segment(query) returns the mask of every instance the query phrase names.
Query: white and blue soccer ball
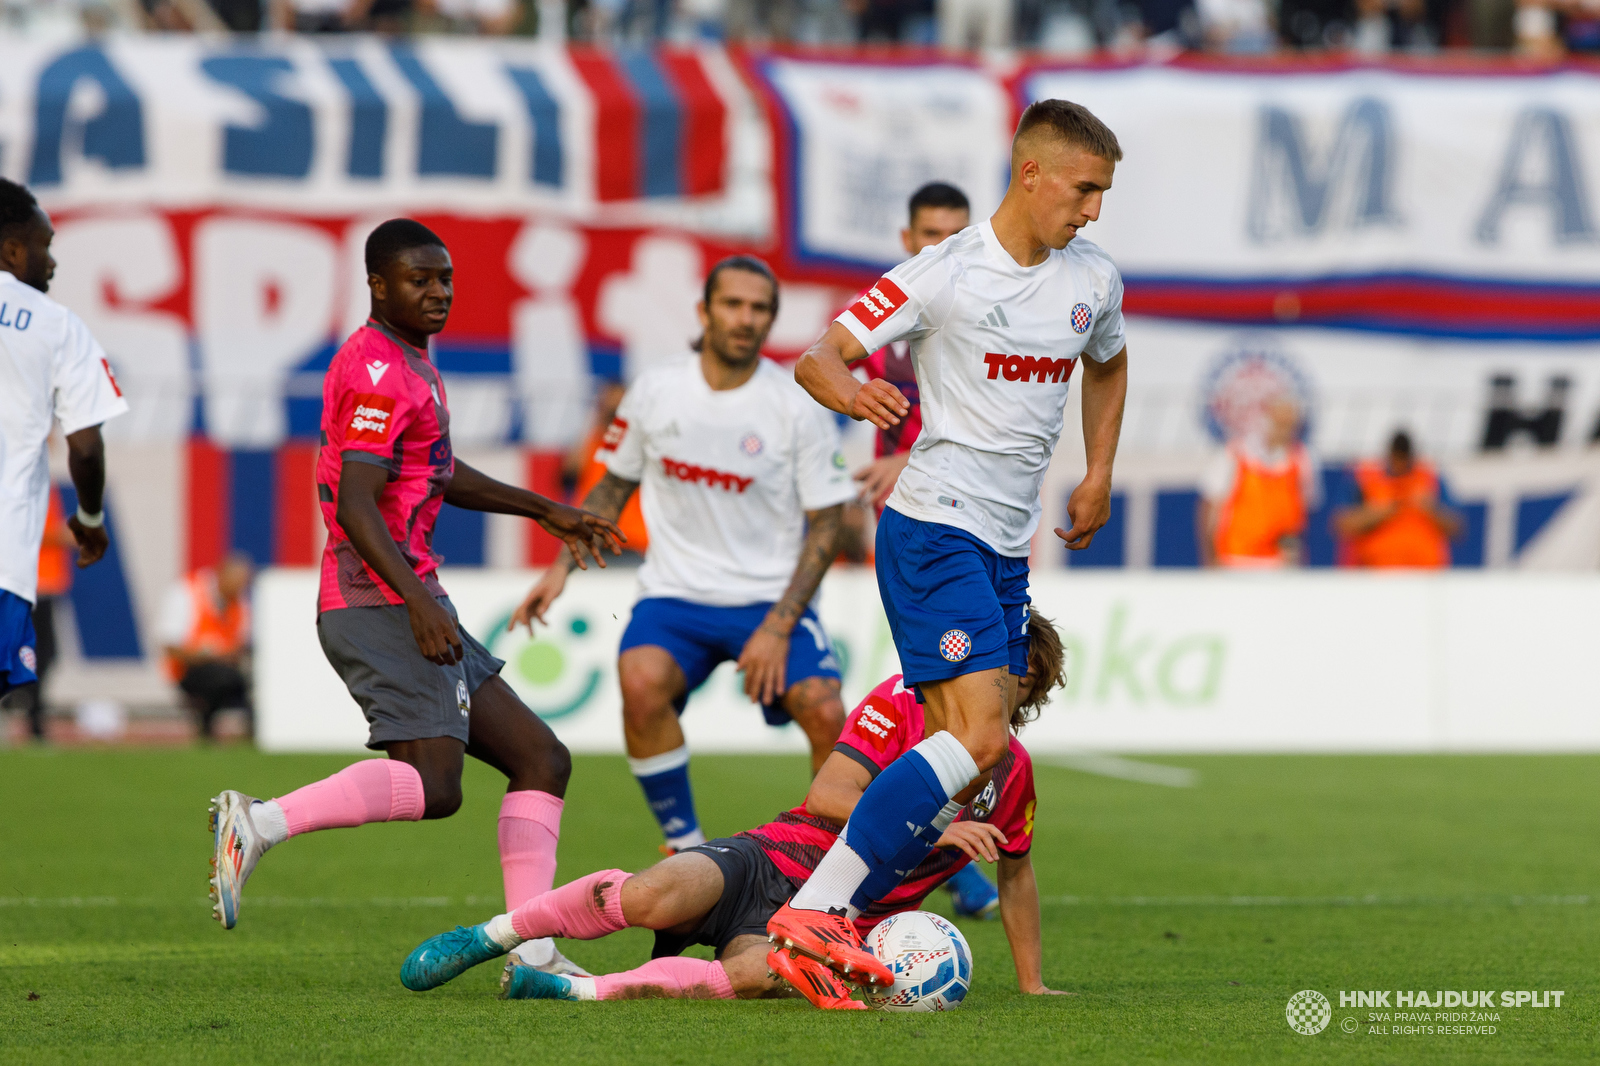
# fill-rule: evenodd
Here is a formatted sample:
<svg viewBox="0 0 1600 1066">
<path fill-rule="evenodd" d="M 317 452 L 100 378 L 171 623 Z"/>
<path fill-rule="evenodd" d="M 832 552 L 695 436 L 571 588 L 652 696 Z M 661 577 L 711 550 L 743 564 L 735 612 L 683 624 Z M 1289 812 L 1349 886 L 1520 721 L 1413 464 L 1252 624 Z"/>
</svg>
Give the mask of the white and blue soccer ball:
<svg viewBox="0 0 1600 1066">
<path fill-rule="evenodd" d="M 866 1001 L 875 1008 L 890 1011 L 947 1011 L 957 1008 L 967 995 L 972 975 L 972 955 L 965 938 L 956 926 L 941 916 L 930 912 L 910 911 L 891 916 L 876 926 L 868 938 L 867 948 L 893 972 L 895 980 L 891 988 L 869 991 Z"/>
</svg>

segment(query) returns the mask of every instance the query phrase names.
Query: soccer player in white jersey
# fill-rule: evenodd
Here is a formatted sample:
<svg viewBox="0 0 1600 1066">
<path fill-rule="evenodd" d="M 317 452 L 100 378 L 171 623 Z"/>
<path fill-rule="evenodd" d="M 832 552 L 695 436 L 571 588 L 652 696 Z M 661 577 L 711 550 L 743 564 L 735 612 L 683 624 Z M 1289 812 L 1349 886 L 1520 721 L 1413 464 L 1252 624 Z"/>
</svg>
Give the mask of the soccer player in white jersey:
<svg viewBox="0 0 1600 1066">
<path fill-rule="evenodd" d="M 1071 529 L 1054 531 L 1071 548 L 1084 549 L 1109 517 L 1111 474 L 1127 387 L 1121 278 L 1109 255 L 1077 234 L 1098 216 L 1121 151 L 1113 133 L 1082 106 L 1047 99 L 1025 109 L 1013 140 L 1010 187 L 995 215 L 893 269 L 844 312 L 796 366 L 796 378 L 824 407 L 892 427 L 909 409 L 903 395 L 886 381 L 857 382 L 847 365 L 900 338 L 910 339 L 924 425 L 878 526 L 875 568 L 906 684 L 914 684 L 926 707 L 926 738 L 876 777 L 813 876 L 767 925 L 777 945 L 825 963 L 850 980 L 889 983 L 889 971 L 861 947 L 850 919 L 887 893 L 919 862 L 1007 748 L 1006 709 L 1027 661 L 1028 556 L 1040 516 L 1039 488 L 1059 439 L 1070 377 L 1081 366 L 1087 474 L 1068 500 Z"/>
<path fill-rule="evenodd" d="M 46 296 L 56 264 L 49 250 L 54 233 L 50 220 L 26 187 L 0 178 L 0 695 L 37 682 L 37 651 L 31 611 L 37 594 L 37 564 L 47 513 L 50 484 L 46 446 L 53 424 L 59 423 L 68 443 L 70 473 L 78 498 L 77 513 L 67 521 L 79 548 L 78 567 L 88 566 L 102 558 L 109 544 L 103 516 L 104 450 L 99 425 L 128 410 L 105 353 L 76 314 Z"/>
<path fill-rule="evenodd" d="M 836 553 L 843 507 L 854 495 L 832 416 L 812 402 L 786 372 L 759 354 L 778 308 L 778 284 L 765 262 L 738 255 L 718 262 L 709 273 L 698 312 L 703 331 L 696 354 L 644 372 L 628 389 L 598 454 L 609 471 L 584 500 L 586 510 L 613 519 L 640 486 L 650 542 L 640 574 L 639 596 L 621 642 L 619 664 L 628 759 L 672 852 L 705 843 L 690 791 L 688 747 L 678 720 L 688 697 L 722 661 L 735 660 L 744 674 L 744 690 L 774 726 L 796 721 L 811 743 L 814 774 L 831 752 L 844 723 L 838 664 L 810 602 Z M 564 551 L 514 614 L 512 625 L 541 620 L 562 589 L 574 562 Z"/>
</svg>

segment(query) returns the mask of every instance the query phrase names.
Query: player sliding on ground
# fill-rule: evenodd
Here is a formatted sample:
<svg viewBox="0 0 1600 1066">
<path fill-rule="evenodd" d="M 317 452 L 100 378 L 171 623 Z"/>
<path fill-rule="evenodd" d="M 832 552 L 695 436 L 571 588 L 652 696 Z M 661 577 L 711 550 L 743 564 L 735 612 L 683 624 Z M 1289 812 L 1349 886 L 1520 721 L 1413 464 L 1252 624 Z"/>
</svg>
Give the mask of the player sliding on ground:
<svg viewBox="0 0 1600 1066">
<path fill-rule="evenodd" d="M 798 992 L 821 1008 L 865 1009 L 831 971 L 805 957 L 768 949 L 765 924 L 828 849 L 869 783 L 898 756 L 923 740 L 924 711 L 895 675 L 881 684 L 856 708 L 802 805 L 755 829 L 686 849 L 636 876 L 613 868 L 578 879 L 480 925 L 436 936 L 420 945 L 402 966 L 402 982 L 416 991 L 431 989 L 529 939 L 555 936 L 593 940 L 631 926 L 657 931 L 652 961 L 632 971 L 593 977 L 550 974 L 510 959 L 502 980 L 507 998 L 578 1000 L 649 998 L 762 998 Z M 1030 857 L 1035 804 L 1031 759 L 1014 735 L 972 802 L 943 821 L 937 847 L 897 887 L 856 917 L 861 936 L 889 914 L 915 909 L 931 891 L 979 858 L 999 864 L 1001 915 L 1022 992 L 1044 994 L 1038 894 Z M 1027 624 L 1031 643 L 1026 674 L 1012 689 L 1011 732 L 1033 719 L 1063 675 L 1060 637 L 1047 620 L 1035 615 Z M 680 957 L 679 953 L 694 943 L 715 948 L 716 961 Z"/>
<path fill-rule="evenodd" d="M 716 263 L 706 280 L 698 312 L 703 333 L 692 354 L 641 373 L 623 399 L 599 454 L 608 471 L 583 502 L 594 513 L 614 519 L 640 486 L 650 544 L 639 577 L 639 596 L 620 644 L 619 665 L 625 743 L 630 765 L 666 838 L 665 850 L 679 850 L 705 841 L 692 800 L 685 738 L 678 720 L 689 696 L 722 661 L 737 660 L 747 693 L 774 727 L 796 721 L 811 742 L 814 773 L 829 753 L 844 722 L 838 665 L 811 602 L 836 552 L 843 506 L 854 494 L 839 447 L 837 427 L 761 350 L 779 307 L 778 283 L 764 262 L 736 255 Z M 541 621 L 562 591 L 574 559 L 564 552 L 513 614 L 512 625 Z"/>
<path fill-rule="evenodd" d="M 369 745 L 389 758 L 360 761 L 327 778 L 265 803 L 230 789 L 212 800 L 215 851 L 211 882 L 215 916 L 227 929 L 236 925 L 243 886 L 265 850 L 301 833 L 373 822 L 448 817 L 460 807 L 464 753 L 490 764 L 510 779 L 499 817 L 499 844 L 508 906 L 548 891 L 553 882 L 560 817 L 571 763 L 566 749 L 497 674 L 503 664 L 461 627 L 435 572 L 442 558 L 430 548 L 440 505 L 527 517 L 562 539 L 579 559 L 618 549 L 614 523 L 489 478 L 453 457 L 445 385 L 428 355 L 429 338 L 444 329 L 454 296 L 452 260 L 440 239 L 415 220 L 396 219 L 376 227 L 365 246 L 372 315 L 339 349 L 325 378 L 317 487 L 328 534 L 323 560 L 317 624 L 322 648 L 370 723 Z M 569 967 L 548 942 L 529 953 L 534 963 Z"/>
<path fill-rule="evenodd" d="M 921 395 L 923 428 L 877 527 L 875 562 L 880 592 L 907 684 L 915 687 L 925 704 L 928 736 L 873 779 L 842 833 L 807 882 L 767 925 L 774 943 L 823 963 L 848 980 L 888 983 L 889 971 L 863 948 L 852 920 L 890 893 L 935 844 L 938 820 L 971 799 L 980 774 L 1000 764 L 1008 751 L 1006 727 L 1017 677 L 1025 674 L 1029 556 L 1041 511 L 1038 492 L 1060 436 L 1070 375 L 1081 363 L 1087 474 L 1066 505 L 1072 529 L 1054 531 L 1072 549 L 1085 549 L 1109 517 L 1112 466 L 1125 398 L 1127 360 L 1121 310 L 1122 282 L 1109 256 L 1077 234 L 1097 217 L 1121 152 L 1113 132 L 1080 105 L 1045 99 L 1025 109 L 1013 141 L 1010 187 L 995 215 L 891 270 L 841 316 L 796 365 L 796 378 L 823 406 L 887 429 L 910 409 L 900 390 L 882 379 L 858 382 L 847 365 L 896 340 L 907 337 Z"/>
</svg>

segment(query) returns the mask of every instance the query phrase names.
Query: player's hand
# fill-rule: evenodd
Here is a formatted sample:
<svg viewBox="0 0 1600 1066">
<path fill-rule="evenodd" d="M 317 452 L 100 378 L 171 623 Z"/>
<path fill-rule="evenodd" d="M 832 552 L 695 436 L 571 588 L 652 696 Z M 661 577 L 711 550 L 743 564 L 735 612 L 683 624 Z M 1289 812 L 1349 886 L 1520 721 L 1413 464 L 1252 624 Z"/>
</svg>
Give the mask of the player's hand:
<svg viewBox="0 0 1600 1066">
<path fill-rule="evenodd" d="M 856 420 L 866 420 L 882 431 L 897 425 L 911 411 L 909 402 L 896 386 L 878 377 L 861 385 L 852 398 L 847 409 L 844 413 Z"/>
<path fill-rule="evenodd" d="M 423 657 L 439 665 L 454 665 L 464 657 L 461 639 L 454 620 L 449 611 L 430 595 L 407 603 L 411 628 Z"/>
<path fill-rule="evenodd" d="M 775 703 L 786 690 L 786 669 L 790 639 L 769 622 L 764 622 L 748 640 L 741 651 L 737 666 L 744 676 L 744 691 L 752 701 L 762 705 Z"/>
<path fill-rule="evenodd" d="M 548 532 L 564 541 L 576 565 L 581 569 L 587 569 L 585 556 L 592 558 L 603 569 L 606 565 L 600 551 L 609 549 L 613 555 L 620 555 L 621 544 L 627 539 L 613 521 L 572 506 L 552 502 L 549 510 L 537 520 L 539 525 Z"/>
<path fill-rule="evenodd" d="M 1094 535 L 1109 521 L 1111 488 L 1109 479 L 1086 479 L 1072 492 L 1067 505 L 1067 514 L 1072 523 L 1071 529 L 1064 530 L 1058 527 L 1053 531 L 1062 539 L 1069 550 L 1082 550 L 1089 547 Z"/>
<path fill-rule="evenodd" d="M 101 559 L 109 547 L 109 537 L 105 526 L 93 527 L 84 526 L 75 515 L 68 518 L 67 524 L 77 544 L 79 551 L 77 562 L 79 568 L 88 567 Z"/>
<path fill-rule="evenodd" d="M 532 623 L 534 619 L 543 624 L 547 624 L 546 613 L 564 589 L 568 573 L 566 567 L 559 562 L 548 568 L 512 614 L 508 629 L 513 630 L 519 625 L 525 626 L 532 634 Z"/>
<path fill-rule="evenodd" d="M 864 504 L 876 507 L 882 505 L 892 491 L 900 474 L 909 462 L 909 452 L 903 452 L 878 459 L 855 472 L 852 479 L 860 484 L 859 500 Z"/>
<path fill-rule="evenodd" d="M 971 859 L 995 863 L 999 857 L 998 846 L 1008 842 L 1005 834 L 997 827 L 985 822 L 968 820 L 953 822 L 935 844 L 936 847 L 960 850 Z"/>
</svg>

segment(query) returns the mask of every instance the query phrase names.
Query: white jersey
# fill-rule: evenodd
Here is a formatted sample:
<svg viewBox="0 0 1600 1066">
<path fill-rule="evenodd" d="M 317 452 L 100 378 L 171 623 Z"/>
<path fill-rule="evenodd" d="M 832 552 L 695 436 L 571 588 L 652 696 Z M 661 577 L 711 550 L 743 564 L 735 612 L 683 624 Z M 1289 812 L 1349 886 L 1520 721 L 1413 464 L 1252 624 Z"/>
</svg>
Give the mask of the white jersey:
<svg viewBox="0 0 1600 1066">
<path fill-rule="evenodd" d="M 33 603 L 36 597 L 38 559 L 47 512 L 49 485 L 47 442 L 54 421 L 68 434 L 93 426 L 128 410 L 101 346 L 75 314 L 4 270 L 0 272 L 0 587 Z"/>
<path fill-rule="evenodd" d="M 1027 557 L 1040 514 L 1039 490 L 1062 430 L 1069 379 L 1081 354 L 1105 363 L 1124 348 L 1121 275 L 1107 253 L 1080 236 L 1035 267 L 1022 267 L 1001 247 L 988 220 L 966 229 L 891 270 L 837 318 L 871 353 L 901 338 L 908 339 L 920 393 L 922 429 L 886 506 L 914 519 L 955 526 L 969 532 L 1004 556 Z"/>
<path fill-rule="evenodd" d="M 855 498 L 832 415 L 813 401 L 784 370 L 763 358 L 750 381 L 736 389 L 713 391 L 706 381 L 697 355 L 646 371 L 630 387 L 597 455 L 617 477 L 641 483 L 642 510 L 650 541 L 640 578 L 640 598 L 671 597 L 713 606 L 733 606 L 780 600 L 796 570 L 805 528 L 805 514 Z"/>
</svg>

